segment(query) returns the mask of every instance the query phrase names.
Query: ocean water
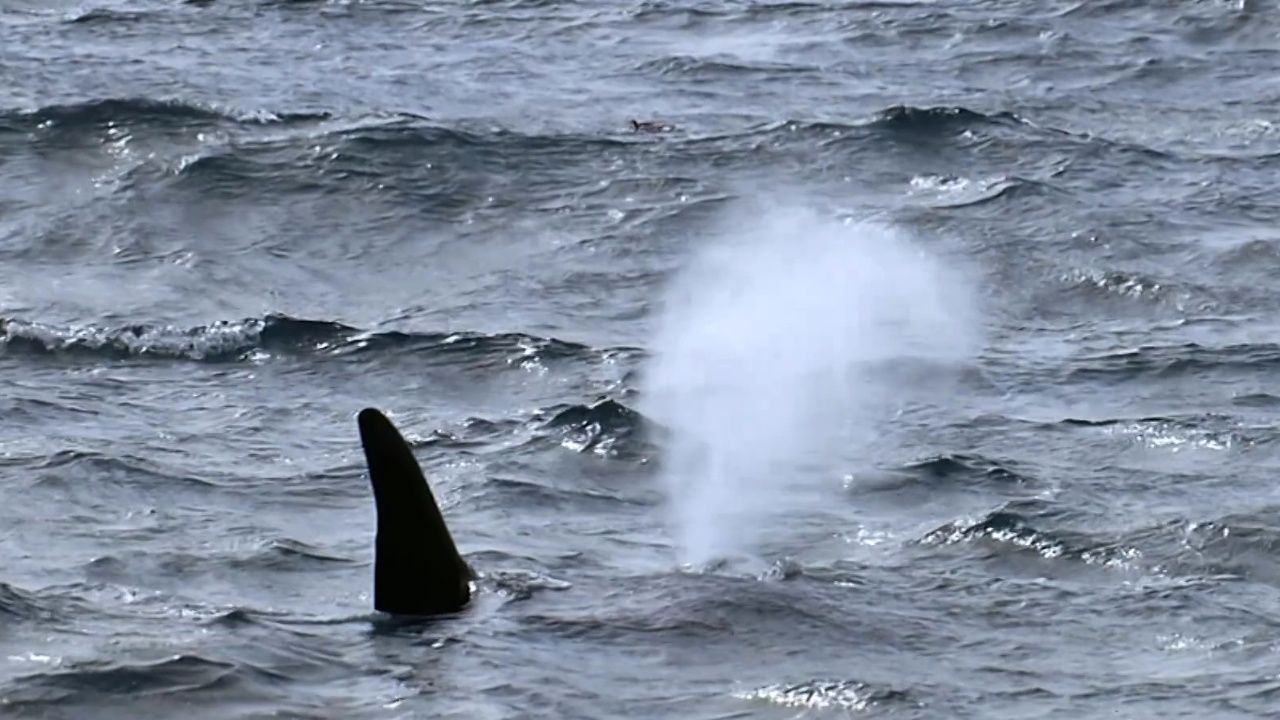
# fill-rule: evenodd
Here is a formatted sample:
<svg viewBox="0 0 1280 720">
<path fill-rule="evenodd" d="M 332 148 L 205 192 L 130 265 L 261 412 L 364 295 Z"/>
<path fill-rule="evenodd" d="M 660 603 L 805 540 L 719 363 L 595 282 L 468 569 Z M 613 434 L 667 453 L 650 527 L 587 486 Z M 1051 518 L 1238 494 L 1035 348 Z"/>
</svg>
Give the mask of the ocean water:
<svg viewBox="0 0 1280 720">
<path fill-rule="evenodd" d="M 1280 62 L 1280 6 L 1270 0 L 1133 1 L 739 2 L 10 0 L 0 10 L 0 718 L 1270 718 L 1280 709 Z M 395 623 L 371 611 L 373 508 L 353 415 L 366 405 L 385 409 L 411 440 L 464 554 L 481 575 L 471 608 L 423 623 Z"/>
</svg>

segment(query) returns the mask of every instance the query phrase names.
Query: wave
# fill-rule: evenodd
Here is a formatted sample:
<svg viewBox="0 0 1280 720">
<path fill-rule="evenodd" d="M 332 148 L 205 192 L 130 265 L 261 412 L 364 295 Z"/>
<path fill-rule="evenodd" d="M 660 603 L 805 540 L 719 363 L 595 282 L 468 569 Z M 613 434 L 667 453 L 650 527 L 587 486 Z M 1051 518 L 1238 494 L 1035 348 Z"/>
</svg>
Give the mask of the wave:
<svg viewBox="0 0 1280 720">
<path fill-rule="evenodd" d="M 1267 408 L 1273 408 L 1280 407 L 1280 396 L 1267 393 L 1260 392 L 1258 393 L 1249 393 L 1235 396 L 1232 400 L 1232 404 L 1242 407 Z"/>
<path fill-rule="evenodd" d="M 209 625 L 220 625 L 232 628 L 251 626 L 258 624 L 258 620 L 250 609 L 241 607 L 237 607 L 232 609 L 218 613 L 206 619 L 204 622 Z"/>
<path fill-rule="evenodd" d="M 129 11 L 106 8 L 94 8 L 76 14 L 66 19 L 67 24 L 80 25 L 90 25 L 135 22 L 143 20 L 149 17 L 150 13 L 139 11 Z"/>
<path fill-rule="evenodd" d="M 1099 541 L 1083 534 L 1048 530 L 1038 526 L 1062 514 L 1044 502 L 1033 500 L 1010 501 L 976 520 L 962 520 L 946 524 L 929 532 L 917 542 L 922 545 L 959 546 L 986 549 L 985 559 L 990 560 L 1015 554 L 1031 553 L 1051 562 L 1062 560 L 1107 567 L 1129 568 L 1143 553 L 1126 543 Z"/>
<path fill-rule="evenodd" d="M 228 567 L 247 570 L 265 570 L 273 572 L 310 571 L 321 565 L 340 564 L 357 564 L 363 562 L 330 554 L 317 547 L 301 541 L 286 537 L 255 542 L 250 546 L 229 550 L 196 554 L 174 551 L 155 553 L 132 553 L 124 555 L 102 555 L 91 561 L 89 568 L 93 576 L 108 579 L 128 576 L 131 568 L 155 566 L 161 568 L 165 576 L 186 577 Z M 141 574 L 152 575 L 154 571 L 150 570 Z"/>
<path fill-rule="evenodd" d="M 481 493 L 483 502 L 491 502 L 502 508 L 517 507 L 559 508 L 577 512 L 583 512 L 588 504 L 605 510 L 618 505 L 637 504 L 637 501 L 615 493 L 579 487 L 557 487 L 530 480 L 494 476 L 486 479 Z"/>
<path fill-rule="evenodd" d="M 1272 585 L 1280 585 L 1280 564 L 1277 560 L 1277 551 L 1280 547 L 1280 525 L 1276 525 L 1275 510 L 1269 510 L 1253 515 L 1229 515 L 1216 520 L 1169 523 L 1161 528 L 1161 534 L 1166 536 L 1166 546 L 1178 548 L 1178 552 L 1168 559 L 1171 569 L 1183 574 L 1220 577 L 1224 576 Z"/>
<path fill-rule="evenodd" d="M 909 695 L 902 691 L 885 688 L 876 688 L 860 682 L 845 680 L 811 680 L 792 684 L 774 684 L 735 694 L 738 699 L 763 702 L 788 708 L 809 709 L 838 709 L 848 712 L 865 712 L 882 705 L 911 702 Z"/>
<path fill-rule="evenodd" d="M 268 542 L 247 556 L 237 558 L 230 563 L 234 567 L 277 570 L 308 570 L 315 564 L 323 564 L 336 563 L 345 564 L 357 562 L 347 558 L 328 554 L 316 547 L 304 542 L 288 538 L 280 538 Z"/>
<path fill-rule="evenodd" d="M 50 612 L 38 602 L 36 596 L 6 583 L 0 581 L 0 616 L 6 615 L 24 619 L 31 619 L 47 616 Z"/>
<path fill-rule="evenodd" d="M 653 73 L 664 76 L 715 77 L 731 75 L 761 75 L 763 81 L 772 81 L 776 79 L 789 78 L 796 74 L 817 72 L 818 67 L 810 65 L 798 65 L 775 61 L 751 61 L 728 55 L 709 57 L 678 55 L 644 62 L 635 69 L 642 74 Z"/>
<path fill-rule="evenodd" d="M 952 176 L 929 175 L 912 177 L 911 188 L 912 195 L 932 198 L 931 207 L 942 209 L 955 209 L 980 205 L 1004 198 L 1015 198 L 1028 192 L 1049 192 L 1053 189 L 1046 184 L 1035 180 L 1013 176 L 1000 176 L 987 179 L 973 180 Z"/>
<path fill-rule="evenodd" d="M 1280 240 L 1273 237 L 1254 238 L 1213 254 L 1208 259 L 1214 266 L 1231 273 L 1266 273 L 1280 261 Z"/>
<path fill-rule="evenodd" d="M 388 118 L 365 119 L 351 123 L 332 123 L 323 129 L 245 137 L 228 144 L 204 147 L 165 169 L 174 185 L 203 194 L 215 191 L 239 198 L 268 183 L 272 192 L 299 191 L 365 192 L 379 196 L 397 196 L 413 201 L 405 204 L 427 210 L 461 210 L 484 202 L 493 192 L 493 183 L 510 182 L 506 168 L 518 169 L 524 177 L 515 193 L 529 194 L 539 187 L 539 175 L 556 176 L 564 173 L 566 164 L 598 162 L 604 152 L 636 141 L 580 134 L 526 134 L 500 128 L 445 127 L 418 116 L 401 113 Z"/>
<path fill-rule="evenodd" d="M 977 519 L 952 522 L 931 531 L 917 542 L 922 545 L 967 547 L 973 550 L 986 549 L 986 561 L 1028 552 L 1048 561 L 1074 563 L 1124 571 L 1136 571 L 1167 577 L 1233 579 L 1280 586 L 1280 564 L 1277 560 L 1277 550 L 1280 546 L 1280 525 L 1275 507 L 1207 520 L 1176 518 L 1146 526 L 1100 535 L 1047 529 L 1043 526 L 1061 514 L 1040 501 L 1016 501 L 1005 505 Z"/>
<path fill-rule="evenodd" d="M 1123 532 L 1107 543 L 1098 543 L 1081 557 L 1087 561 L 1096 561 L 1106 554 L 1107 564 L 1131 566 L 1140 561 L 1149 571 L 1160 575 L 1192 580 L 1243 581 L 1280 586 L 1280 564 L 1277 560 L 1277 550 L 1280 546 L 1280 516 L 1274 506 L 1242 514 L 1230 514 L 1211 519 L 1193 519 L 1178 517 Z"/>
<path fill-rule="evenodd" d="M 664 430 L 638 412 L 615 399 L 604 398 L 588 404 L 556 404 L 537 410 L 531 417 L 491 419 L 472 417 L 447 428 L 437 428 L 424 438 L 410 442 L 416 447 L 428 446 L 468 450 L 494 445 L 540 450 L 553 446 L 563 447 L 578 453 L 593 454 L 612 459 L 636 460 L 645 461 L 657 453 L 651 436 Z M 492 485 L 520 490 L 532 484 L 494 477 Z"/>
<path fill-rule="evenodd" d="M 380 151 L 400 151 L 418 149 L 452 149 L 461 152 L 488 150 L 501 153 L 515 151 L 549 154 L 555 159 L 567 151 L 578 151 L 592 153 L 611 147 L 623 147 L 630 143 L 610 137 L 575 133 L 553 134 L 529 134 L 498 127 L 471 128 L 465 127 L 448 127 L 431 123 L 425 117 L 400 114 L 389 120 L 364 123 L 332 132 L 325 138 L 340 142 L 339 148 L 357 155 L 365 154 L 391 156 L 395 154 Z"/>
<path fill-rule="evenodd" d="M 463 450 L 482 447 L 492 442 L 504 441 L 520 431 L 523 423 L 515 419 L 490 420 L 483 418 L 471 417 L 450 428 L 435 428 L 430 435 L 418 441 L 410 440 L 410 445 L 416 447 L 431 446 Z"/>
<path fill-rule="evenodd" d="M 920 540 L 921 544 L 940 545 L 987 543 L 997 550 L 1004 548 L 1018 548 L 1032 551 L 1048 559 L 1064 556 L 1079 555 L 1081 551 L 1073 550 L 1065 541 L 1035 527 L 1032 519 L 1027 514 L 1008 509 L 999 509 L 991 512 L 976 520 L 952 522 L 930 531 Z"/>
<path fill-rule="evenodd" d="M 274 683 L 286 678 L 261 668 L 208 659 L 197 655 L 176 655 L 163 660 L 135 663 L 111 661 L 92 661 L 79 663 L 58 671 L 25 676 L 16 680 L 16 687 L 5 693 L 6 705 L 16 708 L 59 705 L 150 696 L 188 694 L 201 691 L 227 692 L 230 687 L 257 676 L 264 681 Z"/>
<path fill-rule="evenodd" d="M 187 328 L 162 325 L 135 324 L 118 327 L 80 326 L 56 326 L 13 318 L 0 318 L 0 352 L 36 355 L 61 355 L 111 359 L 145 358 L 215 362 L 262 362 L 276 355 L 330 356 L 337 357 L 394 350 L 421 352 L 442 363 L 454 362 L 485 366 L 516 365 L 532 362 L 544 363 L 566 360 L 603 360 L 621 353 L 640 353 L 637 348 L 621 347 L 598 349 L 579 343 L 518 333 L 487 334 L 471 332 L 437 333 L 369 332 L 334 321 L 300 319 L 274 313 L 263 318 L 219 322 Z"/>
<path fill-rule="evenodd" d="M 824 637 L 849 629 L 843 618 L 846 608 L 817 594 L 800 592 L 783 586 L 791 583 L 763 582 L 754 575 L 676 572 L 619 577 L 614 580 L 613 596 L 616 600 L 587 615 L 569 608 L 551 606 L 521 616 L 521 621 L 537 627 L 541 631 L 566 637 L 642 643 L 650 642 L 717 641 L 734 628 L 749 624 L 763 637 L 778 631 L 791 638 L 808 633 Z"/>
<path fill-rule="evenodd" d="M 907 465 L 902 469 L 921 479 L 937 481 L 950 481 L 958 478 L 963 479 L 979 478 L 1001 484 L 1023 484 L 1029 482 L 1027 478 L 1005 467 L 997 462 L 978 455 L 956 454 L 948 454 L 934 457 Z"/>
<path fill-rule="evenodd" d="M 887 108 L 877 113 L 869 126 L 881 130 L 913 134 L 933 134 L 966 130 L 977 126 L 998 124 L 1010 126 L 1028 124 L 1026 120 L 1011 112 L 1003 111 L 987 114 L 959 106 L 920 107 L 899 105 Z"/>
<path fill-rule="evenodd" d="M 6 129 L 28 132 L 38 129 L 47 130 L 54 129 L 66 132 L 87 129 L 96 129 L 105 125 L 142 126 L 157 128 L 188 127 L 194 124 L 228 123 L 258 125 L 271 125 L 313 122 L 328 119 L 329 113 L 280 113 L 261 110 L 242 110 L 187 101 L 133 97 L 95 99 L 76 103 L 48 105 L 37 109 L 0 111 L 0 131 Z"/>
<path fill-rule="evenodd" d="M 1060 424 L 1106 428 L 1111 435 L 1128 438 L 1140 445 L 1153 449 L 1163 449 L 1175 452 L 1191 449 L 1215 451 L 1246 450 L 1274 440 L 1275 435 L 1262 428 L 1248 428 L 1230 416 L 1208 413 L 1164 417 L 1156 416 L 1133 419 L 1088 419 L 1066 418 Z"/>
<path fill-rule="evenodd" d="M 1143 376 L 1170 377 L 1212 371 L 1270 371 L 1280 366 L 1280 343 L 1246 343 L 1217 347 L 1209 347 L 1193 342 L 1184 344 L 1160 346 L 1150 345 L 1126 351 L 1089 356 L 1076 361 L 1077 366 L 1069 371 L 1067 378 L 1074 381 L 1092 381 L 1106 379 L 1125 380 Z"/>
<path fill-rule="evenodd" d="M 766 135 L 826 139 L 865 135 L 869 131 L 880 134 L 898 134 L 914 136 L 942 136 L 982 127 L 1039 128 L 1026 119 L 1007 110 L 985 113 L 958 106 L 928 106 L 924 107 L 897 105 L 874 112 L 869 118 L 845 122 L 787 119 L 758 126 L 744 132 L 697 138 L 690 141 L 700 142 Z"/>
<path fill-rule="evenodd" d="M 886 108 L 876 112 L 866 119 L 841 122 L 826 120 L 806 120 L 788 119 L 756 126 L 742 132 L 692 138 L 686 142 L 697 143 L 744 139 L 753 137 L 764 138 L 815 140 L 828 142 L 851 137 L 858 138 L 873 134 L 903 134 L 918 139 L 922 136 L 942 136 L 986 126 L 993 127 L 1034 127 L 1030 122 L 1011 112 L 999 111 L 988 114 L 957 106 L 920 107 L 900 105 Z"/>
<path fill-rule="evenodd" d="M 131 551 L 96 556 L 84 566 L 88 578 L 96 582 L 127 584 L 138 582 L 138 578 L 164 577 L 169 580 L 181 580 L 213 573 L 225 572 L 228 568 L 238 571 L 260 571 L 272 573 L 291 572 L 312 572 L 334 565 L 362 565 L 365 561 L 332 554 L 310 544 L 287 537 L 236 543 L 234 548 L 204 551 L 198 554 L 179 551 Z"/>
<path fill-rule="evenodd" d="M 543 590 L 560 591 L 572 588 L 572 584 L 540 573 L 526 570 L 491 570 L 484 573 L 483 579 L 502 595 L 513 601 L 520 601 L 529 599 Z"/>
<path fill-rule="evenodd" d="M 610 399 L 604 399 L 590 405 L 575 405 L 559 406 L 549 409 L 556 414 L 543 427 L 558 431 L 561 435 L 561 445 L 580 453 L 592 453 L 615 458 L 637 459 L 654 450 L 652 446 L 643 443 L 642 439 L 650 425 L 641 414 L 617 401 Z"/>
<path fill-rule="evenodd" d="M 1141 273 L 1110 269 L 1074 268 L 1061 274 L 1059 279 L 1068 293 L 1080 295 L 1082 300 L 1120 298 L 1125 298 L 1178 308 L 1189 305 L 1198 297 L 1202 299 L 1199 305 L 1207 307 L 1213 303 L 1211 293 L 1205 288 L 1175 282 Z"/>
<path fill-rule="evenodd" d="M 648 138 L 637 138 L 621 126 L 617 134 L 560 133 L 556 134 L 526 133 L 500 127 L 482 126 L 443 126 L 423 116 L 399 112 L 388 117 L 364 119 L 341 127 L 331 127 L 319 135 L 311 134 L 298 140 L 299 149 L 310 149 L 318 143 L 332 147 L 335 165 L 355 173 L 375 158 L 387 162 L 402 162 L 404 152 L 464 153 L 473 164 L 477 153 L 489 153 L 495 161 L 507 161 L 513 153 L 527 154 L 562 163 L 565 154 L 593 155 L 607 149 L 623 149 L 637 144 L 647 146 Z M 966 130 L 981 126 L 1033 126 L 1029 121 L 1009 111 L 999 111 L 988 114 L 956 106 L 929 107 L 893 106 L 875 113 L 867 120 L 846 122 L 783 120 L 734 132 L 672 139 L 673 144 L 733 141 L 762 136 L 821 137 L 871 131 L 916 134 Z M 182 107 L 204 119 L 242 120 L 242 116 L 191 105 Z M 282 122 L 326 119 L 328 115 L 265 115 L 261 118 L 251 115 L 244 119 L 273 120 Z M 239 154 L 254 153 L 256 145 L 246 143 L 233 149 Z"/>
<path fill-rule="evenodd" d="M 974 454 L 944 454 L 925 458 L 917 461 L 867 474 L 849 477 L 848 482 L 862 493 L 894 493 L 917 490 L 929 493 L 950 490 L 972 490 L 985 487 L 997 493 L 1006 492 L 1013 488 L 1037 484 L 1037 480 L 1033 477 L 1016 472 L 998 461 Z"/>
<path fill-rule="evenodd" d="M 103 126 L 124 126 L 134 136 L 183 134 L 181 140 L 157 142 L 146 159 L 122 172 L 122 188 L 159 184 L 198 194 L 243 198 L 268 185 L 273 193 L 360 193 L 404 200 L 403 206 L 448 215 L 482 205 L 509 176 L 523 178 L 513 194 L 536 195 L 546 182 L 562 188 L 566 167 L 601 164 L 609 152 L 648 152 L 652 137 L 639 137 L 620 126 L 616 133 L 526 133 L 483 125 L 442 125 L 418 114 L 402 113 L 336 120 L 326 113 L 288 113 L 242 110 L 199 103 L 141 97 L 100 99 L 17 112 L 0 112 L 0 129 L 36 135 L 34 142 L 77 146 L 82 136 L 98 144 Z M 663 139 L 678 153 L 712 152 L 719 161 L 755 158 L 758 142 L 822 144 L 849 141 L 875 141 L 889 133 L 912 143 L 929 136 L 943 140 L 979 126 L 1030 126 L 1025 120 L 1010 112 L 981 113 L 962 107 L 895 106 L 877 112 L 870 118 L 846 123 L 790 120 L 704 137 L 678 135 Z M 953 200 L 960 206 L 992 200 L 1038 187 L 1034 180 L 1001 177 Z M 213 127 L 217 141 L 196 141 L 192 128 L 205 132 Z"/>
<path fill-rule="evenodd" d="M 220 486 L 207 479 L 178 473 L 149 460 L 131 455 L 110 456 L 97 452 L 73 450 L 64 450 L 52 453 L 33 466 L 41 475 L 39 485 L 52 485 L 67 482 L 66 478 L 83 477 L 93 477 L 101 479 L 122 477 L 135 478 L 159 484 L 171 484 L 177 481 L 194 486 L 211 488 Z M 58 470 L 50 474 L 48 470 Z"/>
<path fill-rule="evenodd" d="M 0 319 L 0 347 L 8 351 L 44 354 L 79 354 L 116 359 L 131 357 L 181 358 L 199 360 L 214 360 L 234 358 L 256 347 L 259 343 L 270 319 L 260 321 L 222 322 L 185 329 L 168 326 L 135 325 L 113 328 L 91 326 L 61 327 L 11 318 Z M 303 324 L 299 329 L 306 329 L 310 324 Z"/>
<path fill-rule="evenodd" d="M 1024 131 L 1016 145 L 1007 146 L 1007 152 L 1023 155 L 1032 150 L 1029 144 L 1046 145 L 1046 151 L 1054 147 L 1091 165 L 1099 164 L 1102 156 L 1112 156 L 1125 162 L 1133 162 L 1172 173 L 1182 172 L 1186 162 L 1209 163 L 1231 167 L 1242 165 L 1249 167 L 1275 160 L 1280 154 L 1272 151 L 1246 154 L 1234 154 L 1208 150 L 1199 151 L 1184 147 L 1154 147 L 1130 138 L 1116 138 L 1085 130 L 1056 127 L 1010 111 L 979 112 L 962 106 L 919 106 L 898 105 L 881 110 L 865 125 L 831 126 L 827 129 L 839 132 L 864 127 L 917 140 L 955 135 L 981 129 L 995 130 L 1001 128 Z"/>
<path fill-rule="evenodd" d="M 1002 110 L 980 112 L 961 106 L 916 106 L 900 105 L 886 108 L 876 113 L 865 127 L 896 135 L 904 135 L 916 140 L 955 135 L 979 129 L 1011 129 L 1028 133 L 1014 146 L 1009 146 L 1008 151 L 1024 154 L 1030 150 L 1025 143 L 1061 145 L 1074 157 L 1083 152 L 1088 156 L 1096 154 L 1113 155 L 1176 172 L 1186 160 L 1218 163 L 1255 162 L 1274 158 L 1275 153 L 1242 157 L 1155 148 L 1129 139 L 1114 139 L 1093 132 L 1062 128 L 1044 124 L 1014 112 Z M 1088 157 L 1091 165 L 1099 160 L 1095 157 Z"/>
</svg>

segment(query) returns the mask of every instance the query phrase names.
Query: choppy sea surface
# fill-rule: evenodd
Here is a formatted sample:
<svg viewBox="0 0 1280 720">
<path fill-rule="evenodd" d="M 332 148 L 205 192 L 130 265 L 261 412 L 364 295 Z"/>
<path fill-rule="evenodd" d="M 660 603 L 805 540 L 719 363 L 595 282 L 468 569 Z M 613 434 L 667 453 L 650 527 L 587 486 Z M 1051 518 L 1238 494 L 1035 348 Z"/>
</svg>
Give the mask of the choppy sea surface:
<svg viewBox="0 0 1280 720">
<path fill-rule="evenodd" d="M 0 718 L 1266 718 L 1280 710 L 1280 8 L 1274 1 L 738 2 L 11 0 L 0 9 Z M 844 362 L 822 339 L 860 316 L 916 323 L 914 298 L 962 284 L 944 272 L 864 304 L 815 302 L 783 323 L 765 319 L 792 291 L 904 271 L 862 251 L 887 237 L 963 279 L 969 351 L 926 362 L 885 351 L 858 383 L 830 389 L 822 407 L 866 420 L 860 442 L 799 451 L 812 426 L 777 420 L 748 384 L 682 418 L 648 411 L 661 329 L 677 322 L 731 364 L 762 372 L 795 357 Z M 353 416 L 363 406 L 383 407 L 409 436 L 465 555 L 481 574 L 472 608 L 428 623 L 391 623 L 371 612 L 372 504 Z M 724 561 L 683 563 L 669 448 L 691 439 L 732 451 L 735 436 L 797 463 L 759 487 L 743 482 L 721 496 L 775 498 Z M 669 290 L 704 249 L 744 234 L 783 266 L 817 233 L 846 250 L 820 277 L 772 287 L 767 261 L 715 312 L 679 312 Z"/>
</svg>

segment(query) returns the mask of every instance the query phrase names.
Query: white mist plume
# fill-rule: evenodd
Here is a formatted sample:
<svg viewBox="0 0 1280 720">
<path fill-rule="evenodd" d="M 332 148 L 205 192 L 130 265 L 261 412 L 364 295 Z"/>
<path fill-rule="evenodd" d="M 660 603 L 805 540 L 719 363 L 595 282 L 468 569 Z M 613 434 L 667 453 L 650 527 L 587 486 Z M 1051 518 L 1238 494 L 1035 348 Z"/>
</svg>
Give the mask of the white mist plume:
<svg viewBox="0 0 1280 720">
<path fill-rule="evenodd" d="M 863 371 L 870 365 L 905 359 L 959 360 L 972 355 L 978 335 L 973 304 L 963 278 L 891 228 L 868 223 L 842 223 L 807 210 L 780 209 L 759 213 L 705 244 L 668 292 L 646 380 L 645 411 L 673 432 L 662 461 L 681 561 L 696 564 L 752 551 L 764 538 L 770 520 L 797 510 L 803 468 L 862 434 L 873 433 L 871 408 L 894 389 Z"/>
</svg>

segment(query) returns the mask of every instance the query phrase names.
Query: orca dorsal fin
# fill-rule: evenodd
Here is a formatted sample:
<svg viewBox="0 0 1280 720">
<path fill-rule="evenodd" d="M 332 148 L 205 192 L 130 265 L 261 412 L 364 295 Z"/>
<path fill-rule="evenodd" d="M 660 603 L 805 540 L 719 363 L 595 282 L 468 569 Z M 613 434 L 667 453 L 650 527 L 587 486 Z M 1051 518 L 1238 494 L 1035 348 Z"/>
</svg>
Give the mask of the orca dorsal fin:
<svg viewBox="0 0 1280 720">
<path fill-rule="evenodd" d="M 374 606 L 376 610 L 399 615 L 431 615 L 461 610 L 470 600 L 472 571 L 459 554 L 438 506 L 415 457 L 400 433 L 384 414 L 372 407 L 359 412 L 358 423 L 374 496 L 377 518 L 374 568 Z"/>
</svg>

